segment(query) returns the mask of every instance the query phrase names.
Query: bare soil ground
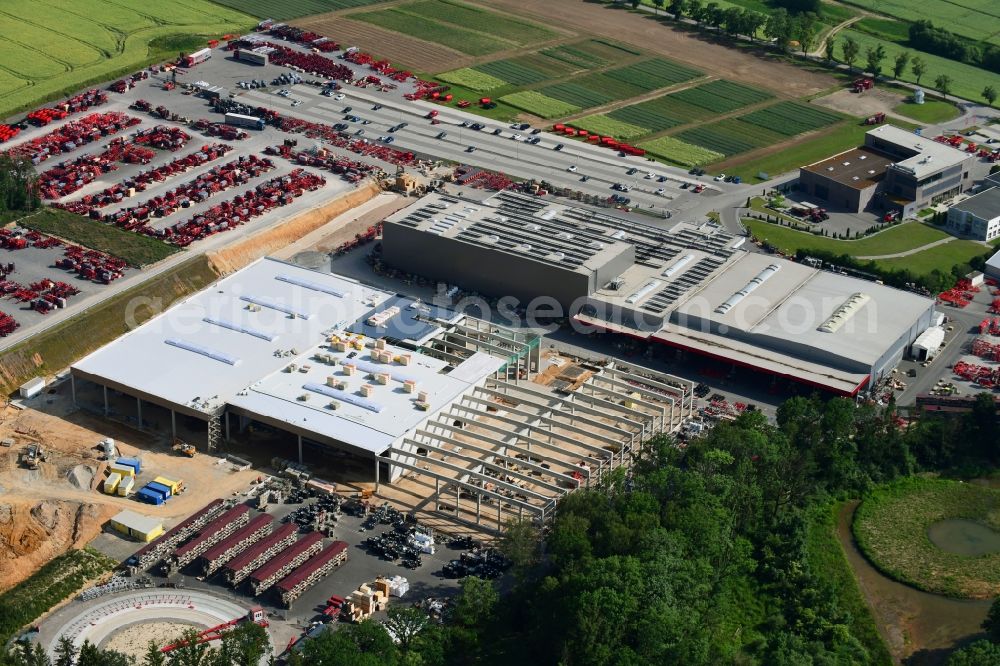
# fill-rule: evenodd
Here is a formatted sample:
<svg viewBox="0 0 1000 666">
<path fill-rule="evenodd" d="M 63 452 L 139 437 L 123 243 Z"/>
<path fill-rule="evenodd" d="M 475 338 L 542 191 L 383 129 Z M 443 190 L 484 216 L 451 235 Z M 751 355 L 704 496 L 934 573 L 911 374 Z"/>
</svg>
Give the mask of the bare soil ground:
<svg viewBox="0 0 1000 666">
<path fill-rule="evenodd" d="M 192 626 L 178 622 L 161 621 L 135 624 L 125 628 L 111 636 L 102 647 L 102 649 L 112 650 L 134 658 L 138 661 L 142 659 L 151 640 L 158 645 L 166 645 Z"/>
<path fill-rule="evenodd" d="M 449 48 L 383 29 L 363 22 L 347 19 L 340 13 L 327 13 L 292 21 L 293 25 L 328 36 L 337 41 L 344 47 L 357 46 L 381 58 L 386 58 L 397 66 L 411 67 L 421 71 L 438 72 L 466 66 L 473 62 L 474 58 Z"/>
<path fill-rule="evenodd" d="M 810 71 L 775 59 L 768 53 L 755 54 L 714 43 L 707 35 L 674 29 L 653 17 L 613 8 L 602 3 L 573 0 L 492 0 L 484 5 L 499 11 L 505 10 L 517 15 L 532 18 L 544 25 L 557 25 L 565 29 L 575 29 L 582 33 L 594 34 L 639 46 L 645 50 L 687 63 L 709 74 L 768 88 L 785 97 L 798 97 L 813 94 L 837 84 L 832 76 Z"/>
<path fill-rule="evenodd" d="M 878 88 L 859 94 L 846 89 L 840 90 L 820 98 L 814 99 L 813 103 L 844 113 L 856 116 L 869 116 L 881 112 L 893 115 L 892 109 L 904 101 L 905 96 L 900 93 Z"/>
<path fill-rule="evenodd" d="M 13 438 L 14 446 L 0 449 L 0 486 L 4 491 L 0 503 L 0 590 L 6 589 L 26 578 L 45 562 L 73 547 L 82 547 L 99 534 L 110 517 L 126 509 L 163 519 L 168 525 L 200 508 L 212 497 L 224 497 L 247 487 L 256 476 L 253 471 L 234 472 L 230 465 L 218 464 L 219 458 L 202 454 L 190 459 L 177 456 L 165 440 L 71 409 L 68 385 L 63 384 L 56 393 L 46 397 L 45 412 L 29 409 L 19 410 L 6 405 L 0 412 L 0 439 Z M 122 455 L 136 455 L 142 458 L 144 467 L 140 480 L 150 480 L 159 473 L 184 480 L 189 490 L 158 507 L 138 503 L 135 499 L 104 495 L 99 489 L 105 475 L 96 444 L 109 435 L 115 439 Z M 41 443 L 49 457 L 37 470 L 28 470 L 19 463 L 22 450 L 28 443 Z M 91 484 L 80 484 L 81 479 L 90 480 L 82 467 L 94 469 L 95 475 Z"/>
</svg>

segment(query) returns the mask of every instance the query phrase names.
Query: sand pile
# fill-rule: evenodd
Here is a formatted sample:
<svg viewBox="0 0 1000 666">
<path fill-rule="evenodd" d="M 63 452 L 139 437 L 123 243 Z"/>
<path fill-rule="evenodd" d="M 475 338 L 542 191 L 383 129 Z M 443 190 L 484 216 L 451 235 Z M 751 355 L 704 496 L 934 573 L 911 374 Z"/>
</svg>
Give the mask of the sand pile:
<svg viewBox="0 0 1000 666">
<path fill-rule="evenodd" d="M 95 472 L 95 468 L 85 465 L 80 464 L 73 467 L 67 475 L 67 479 L 71 485 L 79 489 L 86 490 L 90 490 Z"/>
</svg>

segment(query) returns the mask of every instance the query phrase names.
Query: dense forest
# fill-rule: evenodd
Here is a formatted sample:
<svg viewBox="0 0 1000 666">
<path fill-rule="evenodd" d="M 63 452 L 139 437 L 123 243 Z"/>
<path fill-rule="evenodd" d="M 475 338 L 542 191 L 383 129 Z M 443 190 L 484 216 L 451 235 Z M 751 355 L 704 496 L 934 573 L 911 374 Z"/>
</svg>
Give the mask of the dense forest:
<svg viewBox="0 0 1000 666">
<path fill-rule="evenodd" d="M 433 622 L 419 609 L 397 606 L 384 625 L 369 621 L 322 634 L 289 660 L 297 666 L 524 664 L 579 666 L 702 664 L 787 665 L 888 664 L 892 661 L 854 587 L 832 533 L 831 508 L 838 499 L 860 496 L 873 485 L 925 470 L 972 476 L 997 466 L 999 431 L 992 396 L 983 394 L 970 414 L 956 418 L 924 417 L 902 428 L 894 410 L 839 399 L 794 398 L 781 405 L 774 425 L 757 412 L 748 412 L 682 447 L 667 437 L 654 438 L 628 475 L 623 470 L 604 487 L 566 496 L 542 544 L 532 525 L 512 523 L 501 544 L 514 564 L 510 592 L 500 595 L 491 583 L 468 577 L 444 623 Z M 165 659 L 152 648 L 143 665 L 214 666 L 243 663 L 262 648 L 250 637 L 238 635 L 214 651 L 206 646 L 176 651 Z M 950 664 L 1000 664 L 1000 645 L 984 639 L 953 655 Z M 58 661 L 57 665 L 117 666 L 128 662 L 90 646 L 78 658 Z M 46 666 L 44 656 L 26 650 L 7 659 L 11 664 Z M 1000 611 L 997 607 L 990 637 L 1000 641 Z"/>
</svg>

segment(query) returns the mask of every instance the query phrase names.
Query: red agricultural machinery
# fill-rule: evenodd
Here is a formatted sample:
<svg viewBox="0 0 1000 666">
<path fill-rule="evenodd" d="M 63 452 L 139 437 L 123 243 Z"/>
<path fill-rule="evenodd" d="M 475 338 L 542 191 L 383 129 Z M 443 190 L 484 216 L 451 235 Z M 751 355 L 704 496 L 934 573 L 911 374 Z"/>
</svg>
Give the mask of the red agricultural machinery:
<svg viewBox="0 0 1000 666">
<path fill-rule="evenodd" d="M 16 156 L 27 156 L 36 165 L 46 160 L 53 155 L 74 150 L 78 147 L 117 133 L 140 122 L 140 119 L 118 112 L 91 114 L 80 119 L 69 123 L 49 133 L 13 147 L 7 152 Z"/>
<path fill-rule="evenodd" d="M 956 375 L 965 380 L 976 384 L 985 388 L 994 388 L 1000 381 L 1000 369 L 959 361 L 954 365 L 953 370 Z"/>
<path fill-rule="evenodd" d="M 870 78 L 858 78 L 852 82 L 852 90 L 856 93 L 862 93 L 865 91 L 873 89 L 875 84 L 874 80 Z"/>
</svg>

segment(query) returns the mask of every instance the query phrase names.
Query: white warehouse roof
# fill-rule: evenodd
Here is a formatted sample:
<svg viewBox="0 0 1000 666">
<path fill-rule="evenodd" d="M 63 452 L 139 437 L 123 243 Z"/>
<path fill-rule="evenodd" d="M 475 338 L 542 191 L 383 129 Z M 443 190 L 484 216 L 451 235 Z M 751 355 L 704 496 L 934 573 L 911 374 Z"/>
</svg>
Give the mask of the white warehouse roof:
<svg viewBox="0 0 1000 666">
<path fill-rule="evenodd" d="M 242 390 L 277 371 L 324 340 L 330 332 L 346 328 L 395 296 L 343 277 L 314 271 L 268 258 L 256 262 L 176 304 L 153 319 L 72 365 L 73 373 L 133 393 L 188 414 L 206 416 L 217 411 Z"/>
</svg>

